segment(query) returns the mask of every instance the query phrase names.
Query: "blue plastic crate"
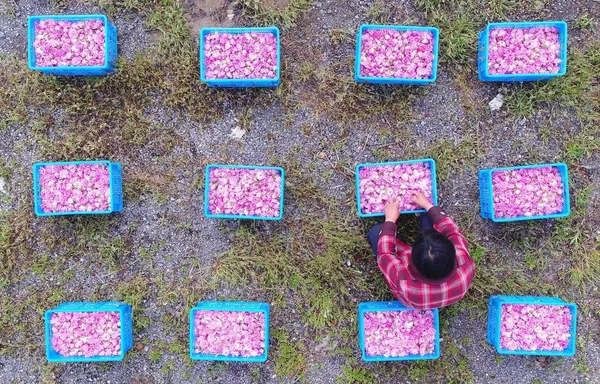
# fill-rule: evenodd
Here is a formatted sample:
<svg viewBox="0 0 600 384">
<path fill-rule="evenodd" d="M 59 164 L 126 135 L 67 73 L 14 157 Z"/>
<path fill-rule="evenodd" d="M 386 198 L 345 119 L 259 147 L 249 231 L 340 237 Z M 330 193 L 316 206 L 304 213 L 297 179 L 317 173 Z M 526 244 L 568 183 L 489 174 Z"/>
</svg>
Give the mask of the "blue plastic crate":
<svg viewBox="0 0 600 384">
<path fill-rule="evenodd" d="M 519 22 L 491 23 L 478 35 L 478 76 L 480 81 L 497 82 L 542 81 L 565 75 L 567 68 L 567 24 L 562 21 L 546 21 L 542 22 Z M 561 60 L 559 67 L 559 72 L 555 74 L 504 74 L 492 75 L 488 74 L 488 50 L 489 34 L 491 29 L 500 28 L 521 28 L 544 27 L 546 26 L 558 28 L 560 47 L 559 56 Z"/>
<path fill-rule="evenodd" d="M 380 25 L 362 24 L 357 35 L 355 58 L 355 81 L 357 82 L 379 84 L 393 84 L 416 85 L 425 85 L 434 82 L 437 77 L 438 56 L 439 46 L 439 32 L 438 28 L 432 27 L 410 26 L 384 25 Z M 391 78 L 375 77 L 365 77 L 360 75 L 361 44 L 363 31 L 368 30 L 369 29 L 386 29 L 407 30 L 431 32 L 434 38 L 434 46 L 433 50 L 434 58 L 432 66 L 432 76 L 428 79 Z"/>
<path fill-rule="evenodd" d="M 432 176 L 432 202 L 435 206 L 438 204 L 436 167 L 433 159 L 427 158 L 429 159 L 423 159 L 404 161 L 380 163 L 376 163 L 360 164 L 356 166 L 355 173 L 355 179 L 356 197 L 359 216 L 364 218 L 371 217 L 377 217 L 384 216 L 384 212 L 366 214 L 362 212 L 360 194 L 360 180 L 359 171 L 362 167 L 381 166 L 395 165 L 399 164 L 414 163 L 425 163 L 429 164 Z M 423 213 L 427 212 L 423 208 L 418 210 L 401 211 L 400 214 Z"/>
<path fill-rule="evenodd" d="M 107 161 L 76 161 L 72 162 L 53 162 L 37 163 L 33 165 L 33 179 L 34 201 L 34 208 L 36 216 L 51 216 L 64 215 L 87 214 L 104 214 L 122 211 L 123 207 L 122 180 L 122 169 L 120 164 Z M 45 212 L 42 210 L 41 203 L 39 179 L 39 171 L 41 167 L 49 165 L 73 165 L 86 164 L 104 164 L 108 165 L 110 181 L 111 199 L 111 208 L 107 211 L 101 211 L 81 212 L 77 211 L 71 212 Z"/>
<path fill-rule="evenodd" d="M 269 338 L 269 330 L 270 308 L 269 304 L 258 302 L 236 302 L 214 301 L 199 302 L 196 307 L 190 309 L 190 326 L 189 330 L 190 350 L 190 356 L 192 360 L 211 361 L 228 361 L 251 362 L 265 362 L 268 356 Z M 227 311 L 250 312 L 260 312 L 264 314 L 265 318 L 265 339 L 264 352 L 261 356 L 249 357 L 203 354 L 194 352 L 195 337 L 194 332 L 194 318 L 196 311 L 208 311 Z"/>
<path fill-rule="evenodd" d="M 577 308 L 575 304 L 566 302 L 558 298 L 531 296 L 491 296 L 489 302 L 487 332 L 487 341 L 496 348 L 497 352 L 501 354 L 524 355 L 549 356 L 572 356 L 575 354 L 576 342 Z M 517 350 L 513 351 L 502 349 L 500 343 L 500 331 L 502 304 L 526 304 L 568 306 L 572 314 L 571 333 L 571 337 L 568 347 L 563 351 L 533 351 Z"/>
<path fill-rule="evenodd" d="M 199 42 L 200 58 L 200 75 L 201 81 L 206 83 L 210 87 L 224 87 L 235 88 L 258 87 L 277 87 L 280 83 L 281 54 L 280 47 L 280 35 L 278 27 L 255 27 L 251 28 L 203 28 L 200 32 Z M 275 78 L 265 79 L 207 79 L 205 75 L 206 74 L 204 48 L 205 37 L 209 34 L 215 32 L 236 34 L 252 32 L 265 33 L 270 33 L 276 36 L 277 42 L 277 72 Z"/>
<path fill-rule="evenodd" d="M 30 69 L 40 71 L 46 74 L 51 74 L 59 76 L 99 76 L 114 73 L 117 60 L 117 31 L 115 26 L 109 22 L 105 15 L 49 15 L 45 16 L 30 16 L 28 19 L 28 65 Z M 48 19 L 69 21 L 73 22 L 89 20 L 101 20 L 105 26 L 105 64 L 102 66 L 70 66 L 48 67 L 38 67 L 36 64 L 36 58 L 33 45 L 35 38 L 35 31 L 34 24 L 44 19 Z"/>
<path fill-rule="evenodd" d="M 556 163 L 552 164 L 545 164 L 487 169 L 479 171 L 478 180 L 479 178 L 480 199 L 481 217 L 492 220 L 495 222 L 505 222 L 529 220 L 542 219 L 560 218 L 569 216 L 570 212 L 570 201 L 568 175 L 568 168 L 566 164 L 562 163 Z M 536 216 L 526 217 L 504 218 L 496 218 L 494 211 L 492 178 L 493 172 L 508 170 L 530 168 L 539 168 L 542 167 L 554 167 L 558 169 L 562 179 L 564 190 L 563 195 L 564 201 L 563 210 L 556 214 Z"/>
<path fill-rule="evenodd" d="M 132 310 L 131 305 L 121 302 L 69 302 L 61 304 L 52 310 L 45 311 L 45 330 L 46 354 L 48 362 L 95 362 L 118 361 L 122 360 L 127 352 L 132 347 L 133 343 Z M 52 337 L 52 327 L 50 323 L 52 314 L 58 312 L 119 312 L 121 321 L 121 354 L 117 356 L 94 356 L 90 357 L 80 356 L 76 356 L 66 357 L 61 355 L 54 350 L 51 343 Z"/>
<path fill-rule="evenodd" d="M 370 356 L 366 354 L 364 339 L 364 313 L 369 312 L 394 311 L 413 310 L 417 310 L 415 309 L 406 307 L 399 302 L 394 301 L 392 302 L 369 302 L 359 303 L 358 309 L 359 345 L 362 355 L 362 360 L 369 362 L 391 361 L 412 360 L 428 360 L 440 358 L 440 350 L 439 313 L 438 309 L 432 309 L 434 320 L 434 324 L 436 331 L 434 350 L 432 354 L 422 356 L 418 355 L 411 355 L 403 357 Z"/>
<path fill-rule="evenodd" d="M 206 166 L 205 177 L 204 209 L 205 217 L 214 218 L 237 219 L 260 220 L 281 220 L 283 215 L 284 199 L 284 186 L 285 174 L 284 169 L 280 167 L 262 166 L 231 165 L 214 164 L 210 164 Z M 280 208 L 280 214 L 276 217 L 250 216 L 225 214 L 212 214 L 209 210 L 209 196 L 210 170 L 213 168 L 236 168 L 257 169 L 278 170 L 281 174 Z"/>
</svg>

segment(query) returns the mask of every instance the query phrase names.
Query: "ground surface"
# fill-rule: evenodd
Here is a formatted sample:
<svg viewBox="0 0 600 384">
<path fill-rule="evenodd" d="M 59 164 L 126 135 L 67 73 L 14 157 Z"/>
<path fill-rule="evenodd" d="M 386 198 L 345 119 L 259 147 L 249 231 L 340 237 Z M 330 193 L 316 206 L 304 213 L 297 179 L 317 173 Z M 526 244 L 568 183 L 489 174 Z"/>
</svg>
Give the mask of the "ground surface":
<svg viewBox="0 0 600 384">
<path fill-rule="evenodd" d="M 0 0 L 0 377 L 0 382 L 207 383 L 600 383 L 600 168 L 599 99 L 600 45 L 597 38 L 600 4 L 596 1 L 496 0 L 422 0 L 410 1 L 208 0 L 115 0 L 85 1 Z M 357 219 L 352 172 L 357 163 L 432 157 L 437 161 L 440 202 L 466 232 L 478 269 L 473 288 L 461 303 L 441 310 L 442 358 L 428 362 L 363 364 L 357 347 L 356 304 L 362 301 L 391 299 L 363 236 L 373 222 Z M 118 28 L 120 62 L 116 75 L 97 79 L 56 79 L 28 71 L 26 63 L 26 16 L 54 13 L 107 13 Z M 567 76 L 546 83 L 517 85 L 480 83 L 475 75 L 476 35 L 489 20 L 566 20 L 569 24 L 569 67 Z M 485 341 L 487 299 L 494 294 L 524 294 L 556 296 L 579 304 L 577 355 L 572 359 L 499 356 Z M 134 348 L 122 363 L 52 365 L 44 362 L 43 312 L 64 301 L 126 300 L 135 307 Z M 198 81 L 197 31 L 206 25 L 277 25 L 282 29 L 283 81 L 279 88 L 264 90 L 210 90 Z M 360 86 L 352 82 L 354 36 L 360 23 L 438 25 L 442 38 L 438 81 L 424 88 Z M 480 168 L 564 161 L 570 166 L 572 216 L 565 220 L 496 225 L 479 217 L 477 172 Z M 122 213 L 99 217 L 35 218 L 32 207 L 31 166 L 35 161 L 108 159 L 124 165 L 125 206 Z M 272 304 L 271 347 L 267 364 L 234 364 L 191 362 L 188 356 L 188 312 L 200 299 L 266 301 Z M 204 166 L 209 163 L 278 165 L 285 167 L 287 177 L 284 221 L 276 223 L 207 220 L 202 213 Z M 401 234 L 410 239 L 416 225 L 415 217 L 402 217 Z M 502 109 L 492 113 L 487 105 L 499 92 L 506 98 Z M 236 126 L 248 131 L 241 140 L 227 137 Z"/>
</svg>

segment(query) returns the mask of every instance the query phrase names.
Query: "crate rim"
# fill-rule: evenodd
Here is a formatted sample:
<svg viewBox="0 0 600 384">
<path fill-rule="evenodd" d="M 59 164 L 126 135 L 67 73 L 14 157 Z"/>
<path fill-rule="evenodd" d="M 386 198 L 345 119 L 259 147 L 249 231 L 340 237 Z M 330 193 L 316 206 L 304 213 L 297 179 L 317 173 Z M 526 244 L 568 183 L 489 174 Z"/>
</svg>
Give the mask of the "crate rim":
<svg viewBox="0 0 600 384">
<path fill-rule="evenodd" d="M 114 199 L 112 199 L 113 183 L 113 173 L 111 165 L 116 164 L 120 166 L 120 163 L 115 163 L 108 160 L 91 160 L 87 161 L 72 161 L 50 162 L 44 162 L 34 163 L 32 167 L 33 173 L 34 204 L 34 211 L 37 207 L 41 213 L 35 212 L 38 217 L 54 216 L 83 215 L 88 214 L 107 214 L 115 212 L 113 209 L 114 205 Z M 42 207 L 37 205 L 40 200 L 39 191 L 39 169 L 44 166 L 53 165 L 79 165 L 81 164 L 106 164 L 109 172 L 109 176 L 111 195 L 110 210 L 104 211 L 93 211 L 89 212 L 85 211 L 57 212 L 43 212 Z"/>
<path fill-rule="evenodd" d="M 378 302 L 361 302 L 358 306 L 358 321 L 359 335 L 358 333 L 359 345 L 363 361 L 370 362 L 393 361 L 433 360 L 440 358 L 440 341 L 439 318 L 439 309 L 437 308 L 427 309 L 433 312 L 434 322 L 434 326 L 436 331 L 436 335 L 434 343 L 434 353 L 422 356 L 418 355 L 411 355 L 400 357 L 366 356 L 366 349 L 364 345 L 364 312 L 396 311 L 408 310 L 427 311 L 407 307 L 398 301 L 380 301 Z M 368 309 L 369 306 L 381 306 L 381 308 Z"/>
<path fill-rule="evenodd" d="M 122 361 L 128 350 L 124 351 L 125 335 L 125 329 L 122 318 L 127 307 L 131 310 L 131 316 L 133 322 L 133 307 L 128 303 L 121 301 L 113 302 L 63 302 L 53 309 L 46 310 L 44 315 L 46 346 L 46 355 L 47 361 L 54 363 L 85 362 L 99 362 Z M 118 312 L 121 323 L 121 354 L 113 356 L 92 356 L 88 357 L 82 356 L 71 356 L 59 358 L 50 357 L 50 352 L 52 351 L 58 354 L 54 349 L 51 342 L 51 326 L 50 321 L 52 314 L 58 312 L 79 312 L 83 313 L 92 312 Z M 115 309 L 111 310 L 101 309 L 91 309 L 87 308 L 80 310 L 76 310 L 64 308 L 58 308 L 64 304 L 78 304 L 115 305 Z"/>
<path fill-rule="evenodd" d="M 490 176 L 486 183 L 492 197 L 492 201 L 490 205 L 491 220 L 498 223 L 520 221 L 563 218 L 569 216 L 571 212 L 570 205 L 570 198 L 568 174 L 568 165 L 565 163 L 551 163 L 547 164 L 538 164 L 519 166 L 515 166 L 483 169 L 478 172 L 478 175 L 489 172 Z M 548 215 L 542 215 L 527 217 L 523 216 L 512 218 L 496 218 L 493 202 L 493 192 L 492 177 L 494 172 L 499 171 L 503 171 L 519 169 L 537 168 L 541 168 L 544 167 L 552 167 L 559 168 L 559 174 L 560 172 L 560 168 L 564 167 L 565 171 L 563 186 L 564 192 L 564 199 L 563 208 L 564 212 L 560 212 Z"/>
<path fill-rule="evenodd" d="M 251 82 L 261 84 L 267 84 L 275 81 L 279 82 L 281 74 L 281 61 L 280 38 L 280 31 L 278 27 L 274 26 L 264 26 L 262 27 L 208 27 L 202 28 L 199 32 L 200 67 L 200 71 L 201 81 L 210 84 L 216 82 L 223 84 L 233 84 L 242 82 Z M 226 32 L 237 33 L 256 32 L 265 33 L 269 32 L 275 35 L 277 43 L 277 70 L 276 77 L 267 79 L 261 78 L 250 78 L 228 79 L 207 79 L 205 75 L 206 70 L 204 62 L 205 61 L 204 48 L 204 36 L 207 34 L 213 32 Z"/>
<path fill-rule="evenodd" d="M 359 168 L 367 166 L 375 166 L 417 163 L 422 162 L 429 163 L 432 176 L 432 199 L 432 203 L 436 206 L 438 205 L 437 182 L 437 173 L 435 161 L 433 158 L 426 158 L 422 159 L 399 161 L 386 162 L 368 163 L 360 163 L 355 168 L 355 194 L 357 202 L 358 214 L 361 218 L 382 217 L 386 215 L 383 212 L 379 213 L 372 213 L 366 214 L 361 212 L 360 195 L 360 190 L 359 181 L 360 183 Z M 422 209 L 414 210 L 401 211 L 401 214 L 424 213 L 428 211 Z"/>
<path fill-rule="evenodd" d="M 487 64 L 483 66 L 484 76 L 491 78 L 500 78 L 510 76 L 518 76 L 525 79 L 536 79 L 541 76 L 552 77 L 565 76 L 567 68 L 566 61 L 566 54 L 568 41 L 566 32 L 569 25 L 564 21 L 556 21 L 550 20 L 548 21 L 516 22 L 496 22 L 488 23 L 484 30 L 485 36 L 488 40 L 485 41 L 486 47 L 489 45 L 489 37 L 490 30 L 494 28 L 509 27 L 513 26 L 513 28 L 531 28 L 539 26 L 559 25 L 563 25 L 565 30 L 564 34 L 559 35 L 559 40 L 560 44 L 565 44 L 565 64 L 563 69 L 559 69 L 559 72 L 555 73 L 539 73 L 531 74 L 533 73 L 521 74 L 489 74 L 487 65 L 488 61 L 488 49 L 485 49 L 484 54 L 484 63 Z"/>
<path fill-rule="evenodd" d="M 43 67 L 37 65 L 37 59 L 35 59 L 36 63 L 33 67 L 31 64 L 32 60 L 28 60 L 28 65 L 31 70 L 60 70 L 83 69 L 110 69 L 109 59 L 109 35 L 106 31 L 110 22 L 107 16 L 102 14 L 78 15 L 72 14 L 74 15 L 34 15 L 28 16 L 28 29 L 31 28 L 31 35 L 35 41 L 35 34 L 34 23 L 41 20 L 48 19 L 60 19 L 69 21 L 69 20 L 74 18 L 95 19 L 100 19 L 104 22 L 105 28 L 105 45 L 104 50 L 105 60 L 105 64 L 96 66 L 58 66 L 54 67 L 50 66 Z M 28 57 L 35 58 L 35 51 L 33 48 L 33 43 L 34 41 L 28 41 Z M 75 21 L 82 21 L 80 20 L 72 20 Z M 29 33 L 28 35 L 28 40 L 29 40 Z"/>
<path fill-rule="evenodd" d="M 439 49 L 439 29 L 434 26 L 397 25 L 383 24 L 361 24 L 357 33 L 355 59 L 355 78 L 360 81 L 369 83 L 369 82 L 390 80 L 395 81 L 407 81 L 406 85 L 410 85 L 409 82 L 414 82 L 415 85 L 431 83 L 435 82 L 437 78 L 437 73 Z M 406 78 L 396 78 L 374 77 L 360 75 L 360 55 L 362 44 L 362 37 L 363 31 L 369 29 L 389 29 L 406 30 L 427 31 L 432 32 L 434 39 L 433 53 L 434 57 L 432 64 L 432 73 L 431 77 L 426 79 Z"/>
<path fill-rule="evenodd" d="M 284 200 L 285 178 L 285 171 L 282 167 L 276 166 L 263 166 L 241 165 L 211 164 L 208 164 L 205 169 L 204 202 L 204 213 L 207 218 L 222 219 L 258 220 L 277 221 L 283 219 Z M 229 214 L 212 214 L 209 210 L 209 193 L 210 169 L 212 168 L 230 168 L 253 169 L 266 169 L 277 170 L 281 173 L 280 204 L 279 215 L 276 217 L 250 216 L 235 215 Z"/>
<path fill-rule="evenodd" d="M 270 319 L 270 304 L 265 302 L 224 301 L 199 301 L 196 305 L 190 309 L 189 318 L 189 346 L 190 358 L 195 361 L 219 361 L 240 362 L 259 363 L 266 362 L 268 358 L 269 341 L 270 329 L 269 331 Z M 265 318 L 265 346 L 263 355 L 249 357 L 203 354 L 194 352 L 194 343 L 195 339 L 194 330 L 194 316 L 195 312 L 200 310 L 209 311 L 252 312 L 259 312 L 264 314 Z M 201 308 L 203 304 L 218 306 L 223 306 L 219 309 L 215 308 Z M 255 307 L 255 309 L 241 308 L 245 305 Z"/>
<path fill-rule="evenodd" d="M 499 308 L 498 317 L 497 316 L 494 332 L 497 338 L 497 345 L 493 345 L 498 353 L 506 355 L 518 355 L 541 356 L 560 356 L 567 357 L 574 356 L 576 350 L 577 320 L 577 304 L 564 301 L 562 303 L 556 302 L 539 302 L 540 299 L 562 299 L 554 297 L 520 296 L 520 299 L 531 298 L 530 302 L 515 303 L 507 302 L 503 302 L 499 304 Z M 518 350 L 512 351 L 501 348 L 500 339 L 500 331 L 502 308 L 504 304 L 513 305 L 541 305 L 564 306 L 570 308 L 572 316 L 572 321 L 571 328 L 573 331 L 569 344 L 564 351 L 546 351 L 542 350 L 536 351 Z M 515 296 L 503 295 L 494 295 L 489 298 L 488 305 L 491 306 L 493 298 L 505 298 L 510 301 Z M 564 353 L 572 345 L 573 353 Z"/>
</svg>

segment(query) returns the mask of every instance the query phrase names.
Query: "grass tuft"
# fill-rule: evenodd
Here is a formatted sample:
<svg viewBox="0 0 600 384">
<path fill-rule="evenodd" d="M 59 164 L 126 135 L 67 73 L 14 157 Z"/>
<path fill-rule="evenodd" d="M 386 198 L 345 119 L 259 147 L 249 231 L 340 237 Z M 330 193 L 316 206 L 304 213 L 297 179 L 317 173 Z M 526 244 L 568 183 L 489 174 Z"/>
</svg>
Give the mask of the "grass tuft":
<svg viewBox="0 0 600 384">
<path fill-rule="evenodd" d="M 563 111 L 565 106 L 573 109 L 580 120 L 584 122 L 600 122 L 600 107 L 597 102 L 598 91 L 595 87 L 597 74 L 600 69 L 600 45 L 596 42 L 583 49 L 577 48 L 570 50 L 567 62 L 568 67 L 566 75 L 544 82 L 534 82 L 507 88 L 506 93 L 505 104 L 510 112 L 518 118 L 532 115 L 540 107 L 560 103 L 560 107 Z"/>
<path fill-rule="evenodd" d="M 275 25 L 281 28 L 288 28 L 294 25 L 299 17 L 311 6 L 312 0 L 236 0 L 236 4 L 243 10 L 244 14 L 252 18 L 255 23 L 260 26 L 267 25 Z"/>
<path fill-rule="evenodd" d="M 272 337 L 276 340 L 276 344 L 274 353 L 275 357 L 275 373 L 281 377 L 288 377 L 294 379 L 303 381 L 305 377 L 305 372 L 307 368 L 307 357 L 304 355 L 305 347 L 300 341 L 294 342 L 290 340 L 288 335 L 282 330 L 277 330 L 272 333 Z"/>
<path fill-rule="evenodd" d="M 260 291 L 268 292 L 275 299 L 282 298 L 288 291 L 299 304 L 299 313 L 305 325 L 315 330 L 324 330 L 353 324 L 356 295 L 368 295 L 375 285 L 383 282 L 372 273 L 378 273 L 378 269 L 363 270 L 365 262 L 372 267 L 374 262 L 370 249 L 364 237 L 365 230 L 360 223 L 334 213 L 337 208 L 312 180 L 299 171 L 291 168 L 286 172 L 292 199 L 304 199 L 302 218 L 287 220 L 284 225 L 267 233 L 258 225 L 241 226 L 235 233 L 229 250 L 219 257 L 213 269 L 214 279 L 236 286 L 249 284 Z"/>
<path fill-rule="evenodd" d="M 377 380 L 375 374 L 365 368 L 356 367 L 351 365 L 347 365 L 343 367 L 342 376 L 338 377 L 336 381 L 337 383 L 350 384 L 373 384 L 377 383 Z"/>
<path fill-rule="evenodd" d="M 451 65 L 455 67 L 466 65 L 472 65 L 475 61 L 473 52 L 477 50 L 477 33 L 472 16 L 465 11 L 455 14 L 450 14 L 442 11 L 433 13 L 431 17 L 432 25 L 437 25 L 440 31 L 440 61 Z"/>
<path fill-rule="evenodd" d="M 594 31 L 595 29 L 595 25 L 596 23 L 594 18 L 589 16 L 588 14 L 584 14 L 577 18 L 574 23 L 575 27 L 579 29 L 584 30 Z"/>
<path fill-rule="evenodd" d="M 353 77 L 354 64 L 347 62 L 332 64 L 328 67 L 314 69 L 303 67 L 300 79 L 305 86 L 301 88 L 298 97 L 302 103 L 314 109 L 318 113 L 331 117 L 341 122 L 349 122 L 368 119 L 383 115 L 398 125 L 412 118 L 412 101 L 423 94 L 423 89 L 416 87 L 395 87 L 356 83 Z"/>
</svg>

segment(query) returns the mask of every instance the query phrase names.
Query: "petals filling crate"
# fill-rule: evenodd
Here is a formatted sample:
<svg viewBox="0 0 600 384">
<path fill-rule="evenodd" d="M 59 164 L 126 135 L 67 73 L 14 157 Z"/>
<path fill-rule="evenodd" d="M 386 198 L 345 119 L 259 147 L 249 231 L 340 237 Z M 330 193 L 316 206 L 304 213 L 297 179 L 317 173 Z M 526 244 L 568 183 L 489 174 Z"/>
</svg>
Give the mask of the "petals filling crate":
<svg viewBox="0 0 600 384">
<path fill-rule="evenodd" d="M 399 302 L 370 302 L 360 303 L 358 307 L 359 346 L 361 350 L 363 360 L 369 362 L 388 361 L 437 359 L 440 355 L 439 317 L 438 309 L 434 309 L 423 311 L 405 307 Z"/>
<path fill-rule="evenodd" d="M 28 64 L 30 69 L 59 76 L 99 76 L 114 73 L 117 60 L 117 28 L 109 22 L 105 15 L 49 15 L 47 16 L 29 16 L 28 21 Z"/>
<path fill-rule="evenodd" d="M 490 23 L 478 36 L 478 76 L 481 81 L 500 82 L 542 81 L 565 75 L 567 68 L 567 24 L 562 21 L 547 21 L 543 22 L 522 22 Z"/>
<path fill-rule="evenodd" d="M 356 186 L 356 197 L 359 217 L 371 217 L 384 216 L 383 210 L 387 200 L 395 196 L 400 199 L 400 214 L 427 212 L 412 203 L 412 191 L 421 191 L 434 205 L 438 204 L 435 161 L 431 159 L 420 159 L 407 161 L 380 163 L 360 164 L 355 168 Z"/>
<path fill-rule="evenodd" d="M 489 302 L 487 332 L 487 341 L 501 354 L 549 356 L 571 356 L 575 355 L 576 345 L 577 307 L 558 298 L 529 296 L 491 296 Z"/>
<path fill-rule="evenodd" d="M 85 214 L 104 214 L 121 211 L 123 207 L 122 182 L 122 170 L 120 164 L 107 161 L 78 161 L 76 162 L 64 162 L 36 163 L 33 167 L 34 208 L 36 216 L 47 216 Z"/>
<path fill-rule="evenodd" d="M 269 329 L 270 307 L 268 303 L 252 302 L 230 302 L 208 301 L 200 303 L 190 311 L 190 356 L 192 360 L 255 362 L 263 362 L 267 361 L 269 342 Z"/>
<path fill-rule="evenodd" d="M 254 28 L 205 28 L 200 31 L 200 79 L 211 87 L 277 87 L 280 83 L 280 63 L 281 59 L 280 46 L 280 36 L 279 29 L 275 27 L 258 27 Z"/>
<path fill-rule="evenodd" d="M 45 313 L 45 323 L 46 355 L 49 362 L 102 362 L 123 360 L 126 353 L 133 346 L 132 307 L 128 304 L 121 302 L 66 302 Z M 90 353 L 99 351 L 100 354 L 90 355 Z M 62 350 L 63 355 L 56 350 Z"/>
<path fill-rule="evenodd" d="M 284 197 L 284 182 L 285 174 L 284 169 L 279 167 L 259 166 L 224 165 L 211 164 L 206 167 L 205 178 L 204 211 L 206 217 L 219 218 L 261 220 L 281 220 L 283 215 Z"/>
<path fill-rule="evenodd" d="M 424 85 L 435 81 L 437 77 L 437 72 L 439 41 L 439 30 L 434 27 L 379 25 L 361 25 L 357 36 L 355 60 L 355 78 L 357 82 L 384 84 Z"/>
<path fill-rule="evenodd" d="M 570 201 L 567 165 L 562 163 L 553 164 L 546 164 L 487 169 L 479 171 L 480 206 L 482 217 L 498 222 L 504 222 L 541 219 L 562 218 L 570 215 Z"/>
</svg>

